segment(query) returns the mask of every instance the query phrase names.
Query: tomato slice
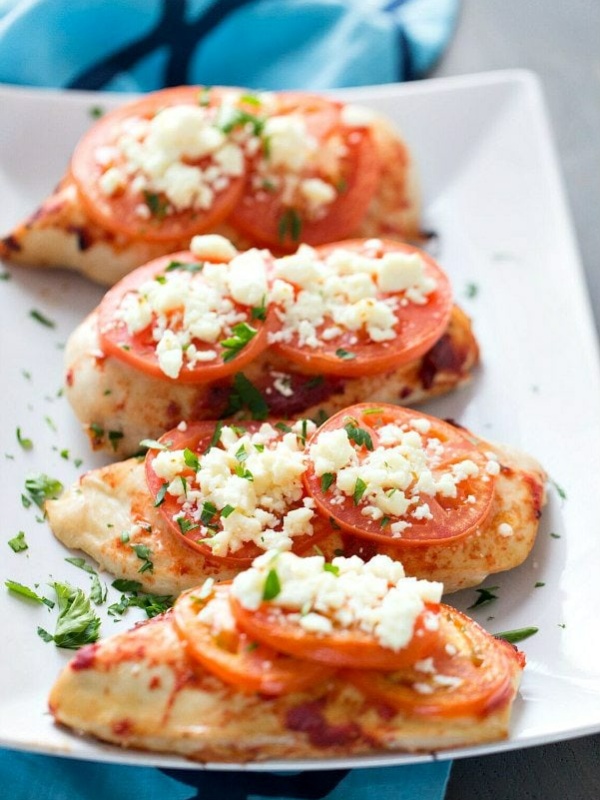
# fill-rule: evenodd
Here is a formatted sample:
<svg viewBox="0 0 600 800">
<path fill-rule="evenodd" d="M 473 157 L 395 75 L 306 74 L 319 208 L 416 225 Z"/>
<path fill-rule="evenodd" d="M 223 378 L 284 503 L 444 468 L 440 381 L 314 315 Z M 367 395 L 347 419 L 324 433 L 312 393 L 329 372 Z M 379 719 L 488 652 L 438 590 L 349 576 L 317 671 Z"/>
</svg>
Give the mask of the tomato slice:
<svg viewBox="0 0 600 800">
<path fill-rule="evenodd" d="M 143 175 L 140 169 L 131 168 L 119 143 L 122 136 L 132 130 L 132 126 L 140 122 L 153 120 L 165 108 L 176 106 L 206 107 L 208 115 L 227 97 L 231 98 L 236 91 L 189 86 L 173 88 L 155 92 L 105 115 L 82 137 L 74 153 L 71 164 L 71 172 L 85 209 L 96 222 L 111 231 L 131 237 L 167 243 L 177 243 L 216 226 L 229 215 L 238 202 L 244 187 L 245 175 L 227 174 L 225 181 L 209 183 L 214 195 L 208 207 L 183 207 L 179 210 L 168 207 L 166 195 L 161 191 L 146 190 L 132 179 L 137 175 Z M 180 162 L 187 166 L 197 167 L 204 171 L 217 165 L 212 155 L 200 155 Z M 129 175 L 114 191 L 105 189 L 104 176 L 109 168 L 115 168 L 119 175 Z"/>
<path fill-rule="evenodd" d="M 209 671 L 225 682 L 247 693 L 255 692 L 276 696 L 304 690 L 329 677 L 332 671 L 321 664 L 303 661 L 278 652 L 263 644 L 255 641 L 236 626 L 229 610 L 229 584 L 218 584 L 207 599 L 199 597 L 197 590 L 192 590 L 181 595 L 175 604 L 173 620 L 177 633 L 186 646 L 188 653 Z M 203 609 L 211 621 L 206 621 L 199 616 Z M 218 624 L 229 621 L 224 628 Z"/>
<path fill-rule="evenodd" d="M 293 251 L 300 242 L 319 244 L 351 235 L 360 225 L 378 186 L 381 167 L 373 137 L 368 128 L 344 126 L 341 119 L 342 104 L 321 97 L 298 93 L 282 93 L 277 95 L 275 108 L 269 110 L 269 116 L 301 118 L 305 123 L 307 136 L 315 139 L 315 149 L 302 165 L 274 164 L 269 149 L 267 136 L 247 175 L 242 198 L 231 214 L 230 221 L 241 232 L 254 241 L 285 251 Z M 332 199 L 313 208 L 302 190 L 303 181 L 316 179 L 324 182 L 333 190 Z"/>
<path fill-rule="evenodd" d="M 424 252 L 407 244 L 385 240 L 347 240 L 316 248 L 317 257 L 322 263 L 336 251 L 347 251 L 379 260 L 387 254 L 399 253 L 420 257 L 425 277 L 435 281 L 435 289 L 427 295 L 424 302 L 411 302 L 406 296 L 406 292 L 384 292 L 380 290 L 368 301 L 378 301 L 380 309 L 387 313 L 386 304 L 392 303 L 394 337 L 383 340 L 373 339 L 365 323 L 357 330 L 352 330 L 333 318 L 331 309 L 325 309 L 322 323 L 316 325 L 315 333 L 318 344 L 314 346 L 302 341 L 296 324 L 283 339 L 274 338 L 273 350 L 308 372 L 354 377 L 383 373 L 422 356 L 438 341 L 447 328 L 452 310 L 452 292 L 449 279 L 432 258 Z M 301 291 L 296 285 L 294 290 L 296 299 Z M 333 330 L 338 330 L 338 335 L 330 336 Z M 345 281 L 347 276 L 341 275 L 341 280 Z M 279 314 L 286 313 L 280 307 Z"/>
<path fill-rule="evenodd" d="M 494 496 L 495 477 L 487 472 L 488 461 L 466 432 L 436 418 L 411 410 L 390 405 L 359 404 L 348 408 L 331 417 L 309 440 L 309 466 L 304 476 L 305 484 L 321 513 L 331 518 L 344 530 L 359 538 L 370 539 L 398 547 L 448 543 L 465 537 L 483 523 L 488 516 Z M 379 511 L 371 512 L 366 509 L 378 507 L 370 500 L 369 471 L 365 472 L 366 479 L 359 483 L 359 474 L 350 493 L 336 489 L 338 472 L 322 472 L 315 467 L 318 451 L 315 447 L 323 435 L 345 429 L 356 456 L 356 463 L 360 469 L 373 467 L 387 473 L 379 487 L 388 499 L 401 489 L 393 484 L 398 471 L 386 463 L 396 456 L 408 458 L 409 475 L 402 490 L 410 502 L 408 508 L 401 514 L 381 510 L 381 505 L 387 506 L 386 499 L 379 500 Z M 434 481 L 439 484 L 454 474 L 463 477 L 455 482 L 455 496 L 444 496 L 436 486 L 435 495 L 417 487 L 417 481 L 425 481 L 424 470 L 429 470 Z M 421 448 L 416 450 L 414 463 L 410 461 L 413 451 L 398 437 L 389 439 L 389 425 L 414 435 L 421 429 Z M 472 464 L 476 469 L 470 469 L 463 471 Z"/>
<path fill-rule="evenodd" d="M 406 669 L 388 672 L 349 670 L 343 676 L 368 697 L 386 705 L 395 711 L 413 716 L 444 719 L 465 716 L 485 716 L 509 703 L 514 693 L 513 680 L 515 670 L 524 667 L 524 656 L 505 642 L 495 639 L 467 616 L 442 604 L 440 615 L 440 638 L 442 642 L 417 669 L 414 665 Z"/>
<path fill-rule="evenodd" d="M 438 604 L 428 603 L 416 621 L 412 640 L 407 646 L 397 651 L 384 647 L 371 635 L 356 628 L 335 628 L 329 633 L 317 633 L 303 629 L 298 624 L 298 612 L 287 612 L 279 607 L 276 611 L 266 602 L 255 611 L 244 608 L 234 596 L 230 595 L 231 609 L 239 627 L 254 639 L 297 658 L 314 661 L 338 668 L 345 667 L 374 670 L 394 670 L 410 665 L 433 649 L 438 640 L 438 631 L 427 624 L 427 618 L 438 613 Z"/>
<path fill-rule="evenodd" d="M 188 251 L 181 251 L 152 261 L 127 275 L 106 294 L 99 307 L 98 326 L 100 345 L 104 353 L 117 358 L 128 365 L 158 379 L 180 383 L 203 383 L 215 381 L 237 372 L 261 353 L 268 345 L 267 333 L 273 317 L 266 307 L 262 319 L 256 317 L 252 308 L 238 303 L 229 296 L 223 298 L 233 306 L 238 324 L 232 327 L 228 322 L 224 327 L 220 342 L 211 343 L 194 337 L 189 340 L 200 354 L 213 355 L 212 359 L 190 362 L 187 349 L 183 349 L 181 369 L 176 377 L 170 377 L 161 367 L 157 350 L 157 342 L 153 337 L 153 331 L 157 323 L 157 314 L 153 312 L 149 321 L 140 331 L 130 332 L 126 323 L 119 315 L 125 303 L 140 296 L 139 289 L 145 283 L 155 281 L 164 282 L 177 272 L 188 279 L 190 288 L 198 290 L 207 285 L 202 270 L 204 263 Z M 176 332 L 183 329 L 183 304 L 165 311 L 161 324 Z M 236 331 L 240 331 L 243 335 L 237 338 Z"/>
<path fill-rule="evenodd" d="M 252 542 L 243 543 L 238 549 L 225 555 L 217 555 L 202 539 L 207 537 L 207 533 L 199 534 L 199 526 L 190 509 L 182 515 L 182 506 L 174 496 L 165 491 L 166 481 L 156 473 L 153 463 L 160 449 L 150 448 L 146 456 L 145 469 L 148 488 L 169 530 L 189 547 L 211 561 L 236 567 L 242 569 L 250 565 L 254 558 L 264 553 L 264 549 Z M 228 426 L 210 421 L 188 423 L 184 431 L 176 429 L 164 434 L 158 442 L 171 451 L 188 449 L 192 456 L 188 459 L 193 466 L 186 467 L 180 474 L 191 486 L 196 472 L 195 457 L 201 467 L 203 455 L 213 447 L 223 447 L 218 443 L 221 428 L 232 427 L 237 431 L 251 434 L 258 431 L 264 423 L 255 421 L 240 421 Z M 331 524 L 316 513 L 311 520 L 312 533 L 294 536 L 292 551 L 299 554 L 306 553 L 332 532 Z M 211 526 L 209 533 L 218 533 L 223 527 L 222 514 L 224 510 L 203 507 L 206 522 Z M 272 426 L 277 426 L 279 441 L 290 429 L 291 423 L 272 421 Z M 285 513 L 302 506 L 305 494 L 302 490 L 302 496 L 286 508 Z M 277 513 L 279 522 L 275 529 L 281 528 L 283 514 Z"/>
</svg>

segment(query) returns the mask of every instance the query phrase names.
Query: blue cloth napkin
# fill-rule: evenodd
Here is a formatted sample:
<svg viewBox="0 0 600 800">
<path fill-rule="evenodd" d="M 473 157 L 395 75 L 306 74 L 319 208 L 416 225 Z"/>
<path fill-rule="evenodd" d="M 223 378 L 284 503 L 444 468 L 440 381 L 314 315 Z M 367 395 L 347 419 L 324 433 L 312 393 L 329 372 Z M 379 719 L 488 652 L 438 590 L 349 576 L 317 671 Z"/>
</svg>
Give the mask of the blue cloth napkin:
<svg viewBox="0 0 600 800">
<path fill-rule="evenodd" d="M 104 764 L 9 751 L 0 749 L 0 783 L 10 800 L 138 800 L 364 800 L 375 797 L 379 800 L 440 800 L 444 795 L 450 767 L 449 762 L 383 768 L 289 773 L 232 772 L 191 770 L 172 770 Z"/>
<path fill-rule="evenodd" d="M 266 89 L 298 88 L 315 89 L 376 84 L 420 78 L 432 67 L 446 45 L 455 25 L 459 0 L 217 0 L 20 0 L 0 0 L 0 82 L 36 86 L 125 91 L 147 91 L 165 86 L 195 83 L 237 85 Z"/>
<path fill-rule="evenodd" d="M 146 91 L 179 84 L 238 85 L 263 89 L 324 89 L 410 80 L 424 76 L 439 58 L 454 29 L 460 0 L 0 0 L 0 82 L 28 86 L 120 91 Z M 199 770 L 165 770 L 109 765 L 0 750 L 0 782 L 12 800 L 176 800 L 225 798 L 231 800 L 293 799 L 356 800 L 377 795 L 378 800 L 439 800 L 444 796 L 450 762 L 374 769 L 287 774 L 207 772 Z"/>
</svg>

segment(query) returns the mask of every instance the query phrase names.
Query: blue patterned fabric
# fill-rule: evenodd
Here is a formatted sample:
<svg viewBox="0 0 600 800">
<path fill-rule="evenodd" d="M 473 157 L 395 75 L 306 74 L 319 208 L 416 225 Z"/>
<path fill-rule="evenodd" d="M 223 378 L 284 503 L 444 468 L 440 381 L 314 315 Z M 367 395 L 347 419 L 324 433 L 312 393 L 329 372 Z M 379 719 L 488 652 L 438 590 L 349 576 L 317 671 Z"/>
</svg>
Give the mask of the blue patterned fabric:
<svg viewBox="0 0 600 800">
<path fill-rule="evenodd" d="M 265 773 L 188 770 L 168 770 L 104 764 L 9 751 L 0 749 L 0 784 L 9 800 L 365 800 L 370 797 L 379 800 L 440 800 L 444 795 L 450 767 L 449 762 L 371 769 L 269 774 Z"/>
<path fill-rule="evenodd" d="M 125 91 L 142 91 L 187 83 L 241 85 L 253 88 L 274 89 L 289 88 L 322 89 L 410 80 L 424 75 L 432 67 L 450 37 L 457 15 L 458 0 L 217 0 L 13 0 L 0 0 L 0 82 L 36 86 Z"/>
<path fill-rule="evenodd" d="M 0 0 L 0 82 L 20 85 L 118 91 L 144 91 L 186 83 L 237 85 L 265 89 L 324 89 L 410 80 L 424 76 L 443 52 L 456 23 L 458 0 L 187 0 Z M 450 762 L 378 769 L 308 772 L 287 775 L 245 772 L 234 773 L 193 770 L 167 770 L 109 765 L 0 750 L 0 783 L 11 800 L 187 800 L 255 800 L 284 798 L 302 800 L 357 800 L 374 796 L 379 800 L 439 800 L 444 796 Z"/>
</svg>

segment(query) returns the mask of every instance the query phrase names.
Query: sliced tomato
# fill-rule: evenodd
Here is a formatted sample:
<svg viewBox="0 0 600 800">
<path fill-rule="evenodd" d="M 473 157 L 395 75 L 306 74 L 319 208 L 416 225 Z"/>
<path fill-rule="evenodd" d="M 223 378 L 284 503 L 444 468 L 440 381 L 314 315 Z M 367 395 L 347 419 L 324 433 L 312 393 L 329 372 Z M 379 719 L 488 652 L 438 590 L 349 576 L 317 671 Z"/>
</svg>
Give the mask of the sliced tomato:
<svg viewBox="0 0 600 800">
<path fill-rule="evenodd" d="M 301 241 L 313 245 L 339 239 L 354 233 L 362 221 L 378 186 L 381 167 L 372 134 L 368 128 L 343 126 L 341 119 L 341 104 L 322 97 L 292 92 L 277 94 L 275 109 L 269 112 L 276 115 L 301 115 L 305 121 L 308 134 L 316 139 L 318 146 L 314 157 L 300 172 L 288 171 L 279 166 L 269 169 L 268 146 L 263 145 L 247 174 L 243 196 L 231 214 L 230 223 L 254 242 L 271 246 L 282 251 L 294 250 Z M 304 201 L 289 196 L 290 180 L 295 182 L 313 178 L 324 180 L 336 189 L 337 196 L 313 215 Z M 323 154 L 330 147 L 341 151 L 337 173 L 330 175 L 331 158 L 325 159 Z M 262 185 L 259 165 L 267 170 Z"/>
<path fill-rule="evenodd" d="M 433 649 L 438 640 L 438 632 L 427 624 L 427 618 L 438 613 L 437 604 L 428 603 L 417 619 L 412 639 L 407 646 L 397 651 L 384 647 L 371 635 L 357 628 L 348 629 L 338 628 L 329 633 L 315 633 L 304 629 L 298 625 L 298 612 L 288 612 L 265 603 L 254 611 L 244 608 L 232 594 L 230 598 L 231 609 L 239 627 L 254 639 L 272 647 L 276 650 L 303 659 L 314 661 L 336 667 L 350 667 L 365 669 L 394 670 L 411 664 Z"/>
<path fill-rule="evenodd" d="M 193 281 L 202 284 L 201 261 L 187 250 L 158 258 L 128 274 L 107 293 L 100 304 L 98 314 L 98 327 L 100 346 L 105 354 L 115 357 L 132 367 L 155 378 L 178 383 L 203 383 L 215 381 L 237 372 L 261 353 L 268 345 L 267 335 L 272 316 L 268 311 L 265 320 L 255 318 L 250 307 L 234 303 L 237 310 L 246 317 L 246 323 L 256 332 L 232 359 L 226 358 L 230 352 L 222 343 L 209 343 L 196 339 L 194 343 L 198 350 L 217 351 L 217 357 L 210 361 L 200 362 L 192 366 L 185 361 L 177 378 L 170 378 L 160 369 L 155 342 L 152 335 L 154 320 L 139 333 L 130 334 L 125 323 L 118 318 L 117 312 L 125 297 L 130 294 L 135 294 L 143 283 L 165 275 L 172 269 L 193 270 L 196 266 L 200 270 L 193 275 Z M 229 337 L 224 335 L 223 342 Z"/>
<path fill-rule="evenodd" d="M 195 590 L 182 594 L 175 603 L 173 619 L 176 631 L 191 657 L 220 679 L 242 691 L 249 693 L 255 692 L 275 696 L 300 691 L 328 678 L 333 671 L 320 664 L 302 661 L 278 652 L 263 644 L 255 641 L 234 624 L 229 609 L 229 584 L 218 584 L 207 599 L 200 598 Z M 206 607 L 216 621 L 210 624 L 200 619 L 199 614 Z M 221 629 L 218 621 L 228 620 L 233 624 Z"/>
<path fill-rule="evenodd" d="M 430 441 L 427 460 L 436 481 L 454 465 L 466 459 L 473 461 L 479 469 L 478 475 L 467 477 L 456 484 L 456 497 L 445 497 L 438 493 L 432 496 L 424 493 L 420 494 L 421 501 L 429 506 L 432 518 L 417 519 L 410 514 L 401 519 L 411 523 L 398 537 L 394 536 L 390 526 L 400 518 L 390 516 L 374 519 L 364 514 L 365 502 L 362 497 L 368 493 L 368 486 L 359 499 L 336 490 L 334 479 L 325 481 L 315 471 L 314 463 L 310 457 L 304 478 L 306 486 L 321 513 L 332 519 L 344 530 L 359 538 L 370 539 L 399 547 L 449 543 L 463 538 L 484 523 L 490 512 L 495 490 L 495 478 L 486 471 L 487 459 L 467 432 L 441 420 L 412 410 L 390 405 L 359 404 L 348 408 L 331 417 L 310 439 L 308 446 L 315 444 L 323 433 L 343 429 L 360 431 L 353 435 L 368 444 L 359 445 L 356 439 L 349 438 L 354 442 L 359 461 L 363 462 L 371 450 L 391 445 L 381 444 L 378 431 L 385 425 L 407 426 L 407 430 L 416 430 L 411 425 L 425 419 L 431 426 L 423 438 Z M 415 478 L 407 491 L 417 482 Z"/>
<path fill-rule="evenodd" d="M 524 665 L 524 656 L 505 642 L 496 639 L 463 614 L 442 604 L 440 616 L 440 643 L 429 656 L 428 661 L 418 669 L 414 667 L 390 672 L 361 671 L 355 670 L 345 672 L 344 677 L 368 697 L 386 705 L 395 711 L 413 716 L 444 719 L 465 716 L 484 717 L 510 703 L 515 691 L 515 676 Z"/>
<path fill-rule="evenodd" d="M 374 258 L 380 258 L 387 253 L 399 252 L 409 254 L 418 254 L 424 263 L 426 275 L 436 281 L 437 287 L 427 298 L 424 304 L 405 301 L 404 293 L 380 293 L 376 299 L 383 300 L 396 297 L 399 304 L 394 311 L 396 318 L 394 327 L 397 334 L 394 339 L 378 342 L 372 340 L 364 327 L 356 331 L 347 330 L 338 336 L 327 341 L 322 338 L 323 331 L 335 325 L 331 317 L 325 317 L 323 324 L 317 327 L 316 335 L 320 342 L 317 348 L 299 344 L 298 334 L 294 334 L 290 342 L 278 342 L 272 345 L 273 350 L 308 372 L 354 377 L 383 373 L 397 369 L 401 365 L 421 357 L 436 343 L 447 329 L 452 311 L 452 291 L 448 277 L 428 254 L 407 244 L 384 240 L 349 240 L 319 247 L 316 252 L 324 259 L 335 250 L 344 249 Z"/>
<path fill-rule="evenodd" d="M 74 153 L 71 164 L 71 173 L 86 211 L 98 223 L 109 230 L 131 237 L 155 241 L 178 243 L 218 225 L 238 203 L 244 187 L 245 176 L 229 177 L 227 185 L 216 192 L 212 205 L 207 209 L 189 209 L 165 214 L 165 197 L 160 195 L 146 195 L 130 182 L 121 190 L 109 196 L 102 190 L 101 179 L 105 169 L 98 161 L 98 152 L 106 148 L 114 148 L 123 131 L 123 124 L 134 119 L 150 120 L 165 107 L 180 105 L 197 106 L 202 105 L 215 106 L 220 104 L 224 96 L 232 94 L 235 90 L 214 89 L 206 90 L 198 86 L 169 88 L 150 94 L 103 116 L 81 139 Z M 190 164 L 205 169 L 212 163 L 208 156 Z M 124 157 L 116 153 L 113 167 L 124 167 Z M 139 215 L 138 209 L 146 205 L 151 213 L 147 219 Z"/>
<path fill-rule="evenodd" d="M 211 561 L 236 567 L 242 569 L 250 565 L 253 560 L 265 551 L 250 541 L 234 552 L 223 556 L 215 555 L 210 547 L 201 540 L 194 520 L 190 516 L 183 517 L 190 524 L 175 522 L 174 517 L 181 514 L 181 507 L 176 498 L 164 492 L 164 480 L 155 473 L 153 466 L 153 461 L 158 452 L 158 448 L 150 448 L 146 456 L 145 469 L 148 488 L 169 530 L 189 547 Z M 222 423 L 205 421 L 188 424 L 185 431 L 175 429 L 163 435 L 158 442 L 171 450 L 190 449 L 200 460 L 206 451 L 217 444 Z M 301 555 L 308 552 L 323 539 L 332 533 L 331 523 L 319 515 L 315 515 L 311 521 L 313 533 L 294 537 L 293 552 Z M 236 421 L 235 428 L 253 434 L 265 423 L 254 421 Z M 215 526 L 215 532 L 219 530 L 220 522 L 219 514 L 215 514 L 210 523 Z M 194 476 L 193 468 L 188 468 L 182 476 L 188 480 Z M 280 426 L 290 429 L 288 424 L 279 422 Z M 300 507 L 303 500 L 299 500 L 293 507 Z M 272 421 L 273 426 L 277 425 L 278 421 Z M 284 436 L 285 428 L 279 432 Z"/>
</svg>

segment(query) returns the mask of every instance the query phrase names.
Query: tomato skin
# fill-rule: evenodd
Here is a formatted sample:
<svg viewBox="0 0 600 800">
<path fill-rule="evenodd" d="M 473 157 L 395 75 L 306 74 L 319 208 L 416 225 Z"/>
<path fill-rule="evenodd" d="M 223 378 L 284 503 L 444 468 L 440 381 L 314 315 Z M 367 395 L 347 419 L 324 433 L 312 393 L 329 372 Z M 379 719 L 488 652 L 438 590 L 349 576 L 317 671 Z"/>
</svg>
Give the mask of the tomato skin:
<svg viewBox="0 0 600 800">
<path fill-rule="evenodd" d="M 150 118 L 163 108 L 176 105 L 199 106 L 199 99 L 203 86 L 170 88 L 152 93 L 141 99 L 127 104 L 105 115 L 93 125 L 80 141 L 74 152 L 70 169 L 84 208 L 94 221 L 111 231 L 133 238 L 141 238 L 151 241 L 176 244 L 215 227 L 227 217 L 238 203 L 244 186 L 244 175 L 230 177 L 228 186 L 216 194 L 213 204 L 207 209 L 188 209 L 165 215 L 155 214 L 148 219 L 141 218 L 136 212 L 137 206 L 146 202 L 143 193 L 136 190 L 129 183 L 121 192 L 108 197 L 100 187 L 99 180 L 103 172 L 95 157 L 96 149 L 112 145 L 121 124 L 129 118 Z M 231 90 L 215 88 L 209 92 L 207 105 L 218 105 L 225 94 L 231 94 Z M 208 165 L 210 159 L 204 158 L 196 164 L 202 168 Z"/>
<path fill-rule="evenodd" d="M 239 305 L 239 310 L 244 310 L 248 322 L 257 332 L 235 357 L 226 362 L 223 357 L 223 352 L 212 362 L 205 362 L 190 368 L 185 362 L 177 378 L 171 378 L 161 370 L 155 350 L 156 344 L 151 338 L 151 326 L 131 336 L 124 323 L 115 320 L 115 314 L 125 295 L 136 291 L 141 284 L 161 274 L 173 262 L 200 264 L 204 262 L 189 251 L 180 251 L 154 260 L 130 273 L 109 290 L 101 302 L 98 311 L 98 328 L 100 347 L 106 355 L 114 357 L 147 375 L 174 384 L 209 383 L 234 374 L 259 355 L 268 346 L 268 332 L 274 321 L 269 309 L 265 320 L 253 319 L 249 308 Z M 206 350 L 214 350 L 218 345 L 199 343 Z M 201 280 L 200 272 L 195 280 Z"/>
<path fill-rule="evenodd" d="M 184 533 L 172 517 L 182 510 L 175 498 L 167 494 L 157 508 L 169 531 L 187 546 L 211 562 L 243 569 L 250 566 L 254 558 L 265 552 L 252 542 L 248 542 L 233 553 L 225 555 L 215 555 L 209 546 L 194 539 L 195 531 Z M 164 434 L 158 441 L 165 445 L 171 450 L 188 449 L 201 456 L 211 444 L 220 423 L 209 421 L 188 423 L 185 432 L 176 428 Z M 312 549 L 320 541 L 330 535 L 332 531 L 331 523 L 316 513 L 312 521 L 313 533 L 300 536 L 294 538 L 293 553 L 302 554 Z M 163 486 L 163 479 L 156 475 L 151 463 L 160 450 L 150 447 L 145 458 L 145 471 L 148 488 L 155 501 Z M 242 428 L 250 434 L 259 430 L 264 423 L 257 421 L 236 421 L 236 427 Z M 192 475 L 193 471 L 189 469 L 186 474 Z M 276 425 L 277 421 L 272 419 L 271 424 Z M 297 505 L 302 505 L 300 500 Z"/>
<path fill-rule="evenodd" d="M 232 212 L 229 220 L 234 227 L 253 241 L 282 252 L 293 252 L 300 242 L 316 245 L 341 239 L 352 234 L 359 228 L 378 186 L 381 167 L 372 134 L 365 128 L 347 129 L 342 127 L 339 120 L 341 106 L 329 101 L 331 106 L 331 116 L 335 118 L 335 126 L 323 124 L 320 113 L 317 124 L 311 117 L 311 113 L 300 107 L 307 120 L 309 132 L 321 139 L 324 147 L 327 139 L 336 134 L 341 136 L 344 143 L 345 154 L 341 161 L 341 171 L 337 183 L 344 187 L 333 201 L 326 205 L 319 217 L 312 218 L 300 210 L 283 202 L 283 191 L 264 191 L 257 193 L 254 183 L 255 170 L 249 169 L 243 195 Z M 302 174 L 302 178 L 311 178 L 320 176 L 315 166 Z M 286 225 L 286 214 L 295 216 L 295 223 L 290 216 Z"/>
<path fill-rule="evenodd" d="M 476 463 L 480 471 L 479 476 L 468 478 L 457 484 L 457 498 L 422 495 L 430 507 L 433 520 L 410 518 L 411 526 L 403 531 L 401 537 L 393 537 L 388 525 L 382 528 L 381 522 L 362 515 L 360 504 L 355 504 L 352 497 L 340 494 L 344 498 L 342 503 L 334 502 L 334 492 L 323 489 L 321 477 L 317 476 L 311 459 L 303 477 L 307 490 L 315 501 L 318 511 L 332 519 L 345 531 L 360 539 L 365 539 L 399 548 L 451 543 L 466 537 L 485 521 L 490 513 L 494 497 L 495 478 L 486 472 L 487 459 L 470 439 L 468 433 L 429 415 L 392 405 L 363 403 L 348 408 L 334 415 L 318 429 L 308 443 L 309 448 L 323 432 L 343 428 L 349 419 L 356 420 L 359 427 L 369 434 L 375 450 L 378 445 L 378 428 L 389 423 L 403 424 L 416 420 L 426 420 L 432 425 L 427 436 L 436 438 L 446 449 L 440 464 L 432 469 L 433 473 L 467 457 Z M 475 497 L 474 501 L 467 501 L 468 496 Z M 363 448 L 363 455 L 368 452 Z"/>
<path fill-rule="evenodd" d="M 339 668 L 355 668 L 373 670 L 393 670 L 409 665 L 431 651 L 440 638 L 438 632 L 426 624 L 426 617 L 438 614 L 438 604 L 428 603 L 416 622 L 413 637 L 407 646 L 398 651 L 394 651 L 379 644 L 372 636 L 357 629 L 339 629 L 327 634 L 318 634 L 301 629 L 295 621 L 290 622 L 282 609 L 277 609 L 277 614 L 269 604 L 264 604 L 255 611 L 245 609 L 232 594 L 230 600 L 231 609 L 239 627 L 253 638 L 289 655 Z"/>
<path fill-rule="evenodd" d="M 396 252 L 419 256 L 424 261 L 426 276 L 436 279 L 437 287 L 422 306 L 411 302 L 398 308 L 396 325 L 397 335 L 395 339 L 382 342 L 372 341 L 364 330 L 351 331 L 328 342 L 323 341 L 318 349 L 298 345 L 298 335 L 290 342 L 278 342 L 271 345 L 274 351 L 307 372 L 323 373 L 348 377 L 358 377 L 384 373 L 395 370 L 398 366 L 421 357 L 439 340 L 448 326 L 453 306 L 452 291 L 448 277 L 428 254 L 410 245 L 389 240 L 381 240 L 381 245 L 374 250 L 371 244 L 367 247 L 369 240 L 353 239 L 320 246 L 316 248 L 318 254 L 323 260 L 335 250 L 342 249 L 373 257 L 380 257 L 386 253 Z M 325 323 L 317 329 L 317 335 L 333 324 L 332 318 L 326 318 Z M 395 297 L 394 293 L 381 293 L 380 299 Z M 349 357 L 340 357 L 340 351 L 346 351 Z"/>
<path fill-rule="evenodd" d="M 448 719 L 466 716 L 484 717 L 509 704 L 514 694 L 514 676 L 524 665 L 522 654 L 489 634 L 467 616 L 443 604 L 440 613 L 440 645 L 427 655 L 432 658 L 435 671 L 433 675 L 413 667 L 393 672 L 383 672 L 351 670 L 343 672 L 343 678 L 355 686 L 369 698 L 384 704 L 397 712 L 420 717 Z M 435 683 L 435 674 L 457 680 L 457 685 L 449 687 Z M 420 692 L 412 687 L 425 682 L 432 692 Z M 446 649 L 449 645 L 456 648 L 457 653 L 451 656 Z"/>
<path fill-rule="evenodd" d="M 213 588 L 212 596 L 205 601 L 195 599 L 194 589 L 182 594 L 174 604 L 173 619 L 176 632 L 185 645 L 190 656 L 218 678 L 246 693 L 259 693 L 274 696 L 301 691 L 329 678 L 333 671 L 322 665 L 298 660 L 252 640 L 246 633 L 236 628 L 229 628 L 217 634 L 208 624 L 198 619 L 198 611 L 210 602 L 216 603 L 215 615 L 230 616 L 227 609 L 230 584 L 223 583 Z"/>
</svg>

